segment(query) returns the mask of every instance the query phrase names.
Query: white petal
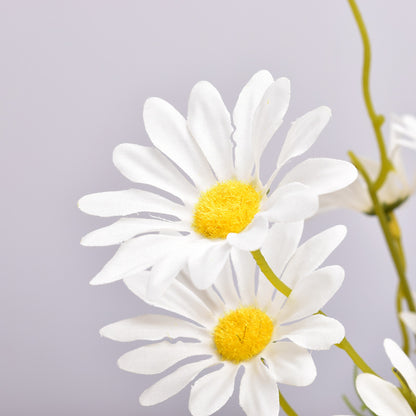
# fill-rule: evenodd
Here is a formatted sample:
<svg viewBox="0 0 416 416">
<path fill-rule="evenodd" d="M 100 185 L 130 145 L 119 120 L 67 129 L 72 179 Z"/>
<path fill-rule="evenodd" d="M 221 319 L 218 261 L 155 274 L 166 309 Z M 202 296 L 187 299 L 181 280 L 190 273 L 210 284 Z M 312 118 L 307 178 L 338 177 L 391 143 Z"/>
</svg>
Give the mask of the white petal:
<svg viewBox="0 0 416 416">
<path fill-rule="evenodd" d="M 141 234 L 158 231 L 188 231 L 190 226 L 180 221 L 174 222 L 154 219 L 140 218 L 129 218 L 122 218 L 110 225 L 93 231 L 84 236 L 81 241 L 81 245 L 86 246 L 106 246 L 119 244 Z"/>
<path fill-rule="evenodd" d="M 243 181 L 249 181 L 254 164 L 252 130 L 252 126 L 254 114 L 266 90 L 274 81 L 272 75 L 267 71 L 263 70 L 256 73 L 243 88 L 240 94 L 233 112 L 233 120 L 236 128 L 233 137 L 236 144 L 235 149 L 235 165 L 237 178 Z"/>
<path fill-rule="evenodd" d="M 212 354 L 205 344 L 197 343 L 184 343 L 180 341 L 173 343 L 166 341 L 161 342 L 147 345 L 131 351 L 120 357 L 118 361 L 118 366 L 123 370 L 139 374 L 157 374 L 164 371 L 178 362 L 192 356 Z"/>
<path fill-rule="evenodd" d="M 186 203 L 194 203 L 198 196 L 196 188 L 191 185 L 172 163 L 157 149 L 150 147 L 127 143 L 118 145 L 114 150 L 113 155 L 113 162 L 123 175 L 133 182 L 138 183 L 147 184 L 159 188 L 176 196 Z"/>
<path fill-rule="evenodd" d="M 415 312 L 405 311 L 403 312 L 401 312 L 400 317 L 401 319 L 410 329 L 412 331 L 416 334 L 416 314 Z"/>
<path fill-rule="evenodd" d="M 205 326 L 212 326 L 216 322 L 211 311 L 195 293 L 181 282 L 176 279 L 172 282 L 168 289 L 162 297 L 156 299 L 147 297 L 147 290 L 148 282 L 151 277 L 149 272 L 147 272 L 147 278 L 139 278 L 133 277 L 123 280 L 128 288 L 137 296 L 149 304 L 181 315 L 201 324 Z"/>
<path fill-rule="evenodd" d="M 319 267 L 343 240 L 346 234 L 346 227 L 342 225 L 337 225 L 326 230 L 316 235 L 308 240 L 301 246 L 297 250 L 289 262 L 282 276 L 281 277 L 284 282 L 291 287 L 293 287 L 299 279 L 311 273 Z"/>
<path fill-rule="evenodd" d="M 412 392 L 416 394 L 416 370 L 413 364 L 409 358 L 401 349 L 395 342 L 390 339 L 385 339 L 384 344 L 385 351 L 391 362 L 393 366 L 399 371 L 406 381 L 410 388 Z"/>
<path fill-rule="evenodd" d="M 142 406 L 151 406 L 164 401 L 178 393 L 184 388 L 203 370 L 218 363 L 217 358 L 210 358 L 205 360 L 200 361 L 184 365 L 160 380 L 154 384 L 142 393 L 139 399 Z"/>
<path fill-rule="evenodd" d="M 236 287 L 234 281 L 231 266 L 231 262 L 232 261 L 228 260 L 220 276 L 216 279 L 215 286 L 223 300 L 227 308 L 234 309 L 239 306 L 240 302 Z"/>
<path fill-rule="evenodd" d="M 303 220 L 312 216 L 316 213 L 319 207 L 319 202 L 318 198 L 311 188 L 300 183 L 293 182 L 282 186 L 279 186 L 266 201 L 263 213 L 273 222 L 294 222 Z"/>
<path fill-rule="evenodd" d="M 199 190 L 204 190 L 210 187 L 216 182 L 215 178 L 205 157 L 189 132 L 186 121 L 182 115 L 171 105 L 162 99 L 153 97 L 148 99 L 145 104 L 143 113 L 145 128 L 153 144 L 180 167 L 191 178 Z"/>
<path fill-rule="evenodd" d="M 245 371 L 241 381 L 239 400 L 240 405 L 246 414 L 248 416 L 276 416 L 279 412 L 279 393 L 277 385 L 271 372 L 265 367 L 260 360 L 255 359 L 245 364 L 244 363 Z"/>
<path fill-rule="evenodd" d="M 168 251 L 170 251 L 180 239 L 187 238 L 182 236 L 174 236 L 159 234 L 150 234 L 137 237 L 127 241 L 121 245 L 116 253 L 113 257 L 91 281 L 90 284 L 95 285 L 113 282 L 124 278 L 134 272 L 139 272 L 144 270 L 151 266 Z"/>
<path fill-rule="evenodd" d="M 314 350 L 324 350 L 328 349 L 333 345 L 342 341 L 345 335 L 344 327 L 336 320 L 322 315 L 313 315 L 298 322 L 288 325 L 280 326 L 277 331 L 277 335 L 278 339 L 287 338 L 302 347 Z"/>
<path fill-rule="evenodd" d="M 268 311 L 269 307 L 272 302 L 272 298 L 276 291 L 274 287 L 270 282 L 264 275 L 264 274 L 260 272 L 258 278 L 258 283 L 256 297 L 257 303 L 260 308 Z"/>
<path fill-rule="evenodd" d="M 137 340 L 147 340 L 154 341 L 166 338 L 175 339 L 181 337 L 199 339 L 207 330 L 187 321 L 166 315 L 140 315 L 140 316 L 119 321 L 104 327 L 100 330 L 100 335 L 115 341 L 124 342 L 129 342 Z"/>
<path fill-rule="evenodd" d="M 199 245 L 195 244 L 195 248 L 194 252 L 190 254 L 188 265 L 189 265 L 189 270 L 192 281 L 198 289 L 205 289 L 211 286 L 215 281 L 223 269 L 227 260 L 229 257 L 230 247 L 226 241 L 220 241 L 200 240 Z"/>
<path fill-rule="evenodd" d="M 87 195 L 81 198 L 78 203 L 80 210 L 88 214 L 103 217 L 122 216 L 144 212 L 153 212 L 171 215 L 181 218 L 186 218 L 190 216 L 189 210 L 182 205 L 173 202 L 161 196 L 147 191 L 136 189 L 128 189 L 130 190 L 96 193 Z"/>
<path fill-rule="evenodd" d="M 415 416 L 409 405 L 400 392 L 399 389 L 392 384 L 378 377 L 371 374 L 361 374 L 357 377 L 356 386 L 360 396 L 368 408 L 379 416 Z"/>
<path fill-rule="evenodd" d="M 255 279 L 256 263 L 251 254 L 251 253 L 233 248 L 231 252 L 231 256 L 232 262 L 236 275 L 236 280 L 242 303 L 245 304 L 251 304 L 255 298 Z"/>
<path fill-rule="evenodd" d="M 254 114 L 252 129 L 253 133 L 254 153 L 257 172 L 259 168 L 259 163 L 261 155 L 272 137 L 282 123 L 289 105 L 290 97 L 290 81 L 286 78 L 283 77 L 278 79 L 269 86 L 265 92 Z"/>
<path fill-rule="evenodd" d="M 235 378 L 239 367 L 235 365 L 224 361 L 224 366 L 219 370 L 205 375 L 196 381 L 191 390 L 189 401 L 189 407 L 190 413 L 194 416 L 206 416 L 214 413 L 225 405 L 233 393 L 234 389 Z"/>
<path fill-rule="evenodd" d="M 226 238 L 229 243 L 233 246 L 239 249 L 247 251 L 253 251 L 259 249 L 262 245 L 267 235 L 268 231 L 268 220 L 262 215 L 256 215 L 252 221 L 244 230 L 239 233 L 229 233 Z"/>
<path fill-rule="evenodd" d="M 358 173 L 356 169 L 351 163 L 341 160 L 326 158 L 315 158 L 308 159 L 300 163 L 287 173 L 279 185 L 281 185 L 293 182 L 298 182 L 310 186 L 318 195 L 330 193 L 344 188 L 352 183 L 357 177 Z"/>
<path fill-rule="evenodd" d="M 271 369 L 277 382 L 297 386 L 306 386 L 311 384 L 316 377 L 317 373 L 315 365 L 310 353 L 304 348 L 298 346 L 291 342 L 277 342 L 269 344 L 266 351 L 262 355 L 266 358 L 267 364 Z"/>
<path fill-rule="evenodd" d="M 318 270 L 303 278 L 296 284 L 283 307 L 277 317 L 277 320 L 282 323 L 298 320 L 318 312 L 332 297 L 340 287 L 344 278 L 344 270 L 339 266 L 330 266 Z"/>
<path fill-rule="evenodd" d="M 232 130 L 230 115 L 224 104 L 220 95 L 216 89 L 209 83 L 205 81 L 201 81 L 194 86 L 190 94 L 188 112 L 188 126 L 191 133 L 206 157 L 217 177 L 219 181 L 230 179 L 233 173 L 233 164 L 231 138 Z"/>
<path fill-rule="evenodd" d="M 301 238 L 303 230 L 303 221 L 290 223 L 277 223 L 273 225 L 269 231 L 266 239 L 261 250 L 261 251 L 267 262 L 276 275 L 280 278 L 286 265 L 289 260 L 295 252 Z"/>
<path fill-rule="evenodd" d="M 314 143 L 328 122 L 331 116 L 331 110 L 327 107 L 323 106 L 315 109 L 298 118 L 291 126 L 281 150 L 277 164 L 278 169 L 292 158 L 300 155 L 307 151 Z"/>
</svg>

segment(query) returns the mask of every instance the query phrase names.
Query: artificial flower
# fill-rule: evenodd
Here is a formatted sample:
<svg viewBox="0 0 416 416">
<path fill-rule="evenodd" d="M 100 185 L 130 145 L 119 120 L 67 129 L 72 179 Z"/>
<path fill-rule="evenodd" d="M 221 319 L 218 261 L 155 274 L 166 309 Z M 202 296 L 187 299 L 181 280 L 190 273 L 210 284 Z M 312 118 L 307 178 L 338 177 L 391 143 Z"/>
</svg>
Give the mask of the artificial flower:
<svg viewBox="0 0 416 416">
<path fill-rule="evenodd" d="M 360 374 L 356 380 L 356 385 L 358 393 L 366 406 L 378 416 L 415 416 L 416 406 L 416 369 L 408 357 L 392 339 L 387 339 L 383 342 L 386 353 L 392 364 L 393 370 L 403 385 L 400 389 L 391 383 L 377 376 L 368 373 Z"/>
<path fill-rule="evenodd" d="M 416 181 L 409 181 L 403 162 L 401 152 L 402 146 L 416 150 L 416 119 L 408 114 L 403 116 L 392 116 L 390 127 L 390 134 L 388 152 L 388 156 L 392 163 L 394 168 L 388 175 L 385 182 L 378 192 L 378 197 L 385 210 L 388 212 L 396 208 L 406 201 L 416 188 Z M 374 208 L 364 180 L 360 175 L 352 184 L 344 189 L 324 196 L 320 198 L 320 209 L 324 211 L 331 208 L 348 208 L 368 214 L 374 214 Z M 376 161 L 362 157 L 359 158 L 370 177 L 373 181 L 377 178 L 380 170 L 380 163 Z"/>
<path fill-rule="evenodd" d="M 329 120 L 331 113 L 328 107 L 319 107 L 296 120 L 289 130 L 278 157 L 275 171 L 265 184 L 260 179 L 260 159 L 268 143 L 282 122 L 289 104 L 290 84 L 287 78 L 274 79 L 268 71 L 260 71 L 253 76 L 241 92 L 233 112 L 233 122 L 218 92 L 210 83 L 203 81 L 196 84 L 190 94 L 187 120 L 163 99 L 149 98 L 144 105 L 144 125 L 155 148 L 133 144 L 121 144 L 114 150 L 113 161 L 122 174 L 134 182 L 159 188 L 158 194 L 148 190 L 135 189 L 86 195 L 79 202 L 80 209 L 89 214 L 105 217 L 124 216 L 119 221 L 86 235 L 81 243 L 87 246 L 121 245 L 116 254 L 92 280 L 92 284 L 109 283 L 151 268 L 152 277 L 148 288 L 155 296 L 165 290 L 181 269 L 187 265 L 195 285 L 202 290 L 212 284 L 226 263 L 232 247 L 248 251 L 257 250 L 264 242 L 271 223 L 290 222 L 301 220 L 314 215 L 319 205 L 317 196 L 338 190 L 350 184 L 358 176 L 355 168 L 348 162 L 325 158 L 309 159 L 299 164 L 287 173 L 275 189 L 271 190 L 271 185 L 279 171 L 289 160 L 306 152 L 316 139 Z M 152 214 L 151 218 L 124 217 L 144 212 Z"/>
<path fill-rule="evenodd" d="M 279 392 L 277 383 L 299 386 L 309 385 L 316 378 L 316 367 L 308 350 L 326 350 L 344 338 L 344 328 L 337 320 L 317 313 L 337 291 L 343 281 L 344 271 L 340 266 L 319 267 L 345 236 L 345 226 L 336 226 L 313 237 L 297 248 L 303 226 L 302 222 L 290 224 L 275 224 L 268 235 L 262 251 L 286 284 L 293 288 L 288 299 L 276 291 L 261 272 L 256 282 L 256 265 L 253 258 L 246 252 L 233 248 L 230 258 L 214 286 L 200 291 L 191 283 L 186 271 L 182 271 L 163 295 L 157 298 L 150 298 L 140 279 L 131 277 L 124 280 L 131 291 L 149 304 L 177 315 L 156 314 L 139 316 L 108 325 L 100 331 L 103 336 L 117 341 L 128 342 L 139 340 L 152 342 L 122 356 L 118 362 L 121 369 L 140 374 L 157 374 L 174 369 L 141 394 L 140 403 L 145 406 L 155 405 L 175 395 L 196 379 L 190 391 L 189 410 L 193 416 L 207 416 L 219 410 L 233 394 L 239 368 L 244 368 L 239 390 L 239 403 L 248 416 L 276 416 L 279 411 Z M 147 271 L 147 279 L 153 278 Z M 191 362 L 182 362 L 191 357 Z"/>
</svg>

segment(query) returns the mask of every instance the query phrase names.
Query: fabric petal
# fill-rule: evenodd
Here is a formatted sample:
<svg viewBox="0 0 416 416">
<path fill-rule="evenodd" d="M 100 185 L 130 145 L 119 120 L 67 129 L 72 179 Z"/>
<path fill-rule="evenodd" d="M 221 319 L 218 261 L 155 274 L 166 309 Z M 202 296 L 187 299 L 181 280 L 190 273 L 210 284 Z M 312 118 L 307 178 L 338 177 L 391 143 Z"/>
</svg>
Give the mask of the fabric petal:
<svg viewBox="0 0 416 416">
<path fill-rule="evenodd" d="M 292 125 L 288 133 L 280 153 L 277 164 L 277 169 L 279 169 L 289 160 L 304 153 L 313 145 L 328 122 L 331 116 L 331 110 L 327 107 L 323 106 L 315 109 L 298 118 Z"/>
<path fill-rule="evenodd" d="M 215 282 L 215 286 L 224 302 L 224 306 L 230 309 L 234 309 L 238 307 L 240 303 L 240 301 L 234 281 L 231 266 L 231 261 L 228 259 L 222 272 Z"/>
<path fill-rule="evenodd" d="M 219 362 L 216 357 L 184 365 L 158 381 L 143 392 L 139 399 L 141 406 L 151 406 L 160 403 L 177 394 L 191 382 L 199 373 L 205 369 L 215 365 Z"/>
<path fill-rule="evenodd" d="M 410 330 L 416 334 L 416 314 L 415 312 L 405 311 L 400 313 L 400 317 L 403 322 L 410 328 Z"/>
<path fill-rule="evenodd" d="M 136 189 L 128 189 L 130 190 L 114 191 L 90 194 L 83 197 L 78 201 L 78 208 L 85 213 L 102 217 L 122 216 L 144 212 L 153 212 L 171 215 L 182 219 L 190 217 L 189 210 L 182 205 L 173 202 L 159 195 L 147 191 Z"/>
<path fill-rule="evenodd" d="M 393 366 L 399 371 L 406 381 L 412 392 L 416 393 L 416 370 L 413 364 L 409 358 L 395 342 L 390 339 L 384 339 L 384 346 L 386 353 L 390 360 Z"/>
<path fill-rule="evenodd" d="M 245 251 L 239 250 L 233 247 L 231 251 L 231 256 L 232 262 L 235 272 L 237 285 L 241 300 L 243 304 L 251 304 L 255 296 L 255 281 L 256 263 L 251 254 Z"/>
<path fill-rule="evenodd" d="M 361 374 L 357 377 L 356 384 L 357 389 L 360 396 L 368 408 L 379 416 L 415 416 L 409 405 L 400 392 L 399 389 L 392 384 L 376 376 L 367 373 L 365 374 Z"/>
<path fill-rule="evenodd" d="M 175 339 L 181 337 L 198 339 L 203 336 L 206 330 L 190 322 L 166 315 L 161 315 L 149 314 L 123 320 L 111 324 L 104 327 L 100 330 L 100 335 L 115 341 L 124 342 L 129 342 L 137 340 L 143 340 L 156 341 L 164 338 Z"/>
<path fill-rule="evenodd" d="M 212 355 L 212 351 L 205 344 L 197 343 L 186 343 L 179 341 L 175 343 L 171 343 L 167 341 L 163 341 L 158 343 L 149 344 L 131 351 L 120 357 L 118 361 L 118 366 L 123 370 L 139 374 L 157 374 L 164 371 L 178 362 L 188 357 L 200 355 Z"/>
<path fill-rule="evenodd" d="M 215 184 L 216 180 L 204 155 L 189 132 L 186 121 L 182 115 L 171 105 L 165 101 L 159 98 L 152 97 L 145 102 L 143 114 L 144 122 L 146 130 L 153 144 L 161 151 L 181 168 L 191 179 L 199 190 L 203 191 Z"/>
<path fill-rule="evenodd" d="M 241 380 L 239 399 L 240 405 L 247 416 L 276 416 L 279 412 L 279 393 L 277 385 L 272 374 L 260 360 L 254 359 L 244 364 L 245 371 Z"/>
<path fill-rule="evenodd" d="M 318 268 L 344 239 L 347 231 L 345 226 L 341 225 L 337 225 L 326 230 L 312 237 L 299 247 L 289 262 L 281 278 L 285 283 L 291 287 L 293 287 L 299 279 L 311 273 Z"/>
<path fill-rule="evenodd" d="M 298 182 L 306 185 L 312 188 L 318 195 L 330 193 L 344 188 L 354 182 L 358 175 L 357 169 L 351 163 L 341 160 L 326 158 L 311 158 L 300 163 L 287 173 L 280 183 L 280 186 L 286 184 L 293 182 Z"/>
<path fill-rule="evenodd" d="M 205 81 L 201 81 L 194 86 L 190 94 L 188 110 L 188 128 L 209 162 L 219 181 L 230 179 L 233 173 L 233 163 L 231 138 L 232 130 L 230 115 L 224 104 L 220 95 L 213 85 Z"/>
<path fill-rule="evenodd" d="M 299 183 L 294 182 L 278 187 L 267 200 L 264 207 L 263 212 L 271 222 L 294 222 L 303 220 L 312 216 L 316 213 L 319 207 L 319 199 L 310 187 Z"/>
<path fill-rule="evenodd" d="M 197 380 L 191 389 L 189 401 L 189 411 L 194 416 L 205 416 L 213 414 L 225 405 L 233 393 L 234 387 L 235 379 L 239 366 L 227 362 L 223 362 L 224 366 L 220 369 L 204 376 Z"/>
<path fill-rule="evenodd" d="M 138 183 L 147 184 L 161 189 L 181 199 L 183 202 L 193 204 L 198 197 L 198 193 L 195 187 L 191 185 L 173 164 L 156 148 L 126 143 L 118 145 L 114 150 L 113 155 L 113 163 L 123 175 L 133 182 Z"/>
<path fill-rule="evenodd" d="M 239 249 L 247 251 L 253 251 L 259 249 L 263 244 L 268 232 L 268 221 L 266 217 L 262 215 L 256 215 L 252 221 L 244 230 L 239 233 L 229 233 L 226 239 L 229 244 Z"/>
<path fill-rule="evenodd" d="M 268 71 L 262 70 L 255 74 L 244 87 L 240 94 L 233 112 L 233 121 L 236 128 L 233 137 L 235 144 L 235 165 L 237 178 L 242 181 L 249 181 L 254 166 L 252 128 L 254 114 L 266 90 L 274 81 L 272 76 Z"/>
<path fill-rule="evenodd" d="M 305 348 L 313 350 L 324 350 L 328 349 L 333 345 L 342 341 L 345 335 L 344 327 L 337 320 L 321 315 L 314 315 L 292 324 L 281 326 L 277 329 L 276 334 L 278 340 L 287 338 L 298 345 Z"/>
<path fill-rule="evenodd" d="M 304 318 L 317 312 L 328 302 L 340 287 L 344 279 L 345 272 L 341 266 L 330 266 L 318 270 L 303 278 L 295 285 L 285 304 L 282 308 L 276 319 L 282 323 L 298 320 Z"/>
<path fill-rule="evenodd" d="M 305 349 L 291 342 L 279 342 L 269 344 L 266 351 L 262 354 L 266 360 L 267 364 L 271 369 L 277 382 L 297 386 L 305 386 L 309 385 L 315 380 L 317 373 L 315 365 L 310 353 Z"/>
</svg>

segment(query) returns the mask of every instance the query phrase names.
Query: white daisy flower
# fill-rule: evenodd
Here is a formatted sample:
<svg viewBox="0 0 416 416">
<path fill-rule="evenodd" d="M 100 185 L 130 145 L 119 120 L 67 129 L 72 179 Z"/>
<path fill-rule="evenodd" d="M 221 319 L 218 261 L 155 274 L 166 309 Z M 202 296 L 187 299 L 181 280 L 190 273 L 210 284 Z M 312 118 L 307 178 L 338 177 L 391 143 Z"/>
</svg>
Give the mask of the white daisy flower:
<svg viewBox="0 0 416 416">
<path fill-rule="evenodd" d="M 257 250 L 263 244 L 271 223 L 299 221 L 311 216 L 318 210 L 318 195 L 338 190 L 350 184 L 358 176 L 355 168 L 348 162 L 325 158 L 309 159 L 299 164 L 286 174 L 275 190 L 268 192 L 278 172 L 289 160 L 306 152 L 316 140 L 332 114 L 328 107 L 319 107 L 296 120 L 290 128 L 277 159 L 276 169 L 266 183 L 260 182 L 260 159 L 269 141 L 283 121 L 289 103 L 290 85 L 288 78 L 273 79 L 268 71 L 260 71 L 253 76 L 240 94 L 233 112 L 233 122 L 217 90 L 209 82 L 198 82 L 190 93 L 187 120 L 167 102 L 158 98 L 149 98 L 144 105 L 144 123 L 154 148 L 133 144 L 120 144 L 114 151 L 113 160 L 116 167 L 131 181 L 152 186 L 162 191 L 163 195 L 146 190 L 133 189 L 87 195 L 79 201 L 79 208 L 86 213 L 103 217 L 122 216 L 146 212 L 153 214 L 151 219 L 132 217 L 122 218 L 110 226 L 99 229 L 85 236 L 81 243 L 87 246 L 100 246 L 121 244 L 119 250 L 91 282 L 97 284 L 109 283 L 152 267 L 152 277 L 149 290 L 156 294 L 164 290 L 183 267 L 188 266 L 195 285 L 202 289 L 213 283 L 228 259 L 232 247 L 249 251 Z"/>
<path fill-rule="evenodd" d="M 151 305 L 161 308 L 180 317 L 159 314 L 139 316 L 106 326 L 100 332 L 104 337 L 123 342 L 142 340 L 153 342 L 122 355 L 118 362 L 120 368 L 137 374 L 157 374 L 170 370 L 170 372 L 141 394 L 140 403 L 145 406 L 155 405 L 175 395 L 196 379 L 190 391 L 189 410 L 193 416 L 207 416 L 219 410 L 233 394 L 239 368 L 244 369 L 239 388 L 239 403 L 248 416 L 277 416 L 279 409 L 279 394 L 277 383 L 299 386 L 309 385 L 316 378 L 316 368 L 308 350 L 326 350 L 344 338 L 344 327 L 336 320 L 317 313 L 333 295 L 343 282 L 344 272 L 340 266 L 319 267 L 345 236 L 345 227 L 337 226 L 318 234 L 297 248 L 302 231 L 302 223 L 277 224 L 272 227 L 263 249 L 266 257 L 273 265 L 282 278 L 293 290 L 288 299 L 276 291 L 261 273 L 256 286 L 256 263 L 247 252 L 232 248 L 231 259 L 235 274 L 235 281 L 229 260 L 214 286 L 203 291 L 196 289 L 183 270 L 164 294 L 156 299 L 149 297 L 140 280 L 133 277 L 124 280 L 131 291 Z M 192 358 L 191 362 L 182 360 Z"/>
<path fill-rule="evenodd" d="M 405 385 L 400 389 L 391 383 L 371 374 L 361 374 L 357 377 L 356 384 L 357 390 L 361 398 L 368 408 L 378 416 L 415 416 L 416 406 L 416 369 L 408 357 L 392 339 L 385 339 L 384 344 L 385 350 L 399 379 Z"/>
<path fill-rule="evenodd" d="M 401 148 L 405 147 L 416 150 L 416 119 L 408 115 L 402 116 L 393 116 L 390 125 L 390 141 L 388 151 L 388 156 L 394 166 L 394 170 L 389 173 L 384 184 L 378 192 L 379 199 L 387 212 L 396 208 L 406 201 L 416 188 L 416 181 L 410 182 L 406 173 L 401 154 Z M 353 184 L 342 190 L 326 195 L 320 198 L 320 209 L 323 211 L 332 208 L 339 208 L 343 207 L 369 214 L 374 214 L 374 208 L 364 180 L 360 175 Z M 361 157 L 360 160 L 373 181 L 377 178 L 380 168 L 380 162 Z"/>
</svg>

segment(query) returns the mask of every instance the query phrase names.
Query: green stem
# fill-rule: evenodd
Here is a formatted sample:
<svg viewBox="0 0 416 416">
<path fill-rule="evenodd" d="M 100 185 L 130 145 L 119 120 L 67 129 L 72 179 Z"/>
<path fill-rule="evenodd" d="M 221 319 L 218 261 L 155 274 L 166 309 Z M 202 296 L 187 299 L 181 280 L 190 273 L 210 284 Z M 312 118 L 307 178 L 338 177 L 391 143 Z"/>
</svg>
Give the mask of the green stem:
<svg viewBox="0 0 416 416">
<path fill-rule="evenodd" d="M 415 312 L 415 305 L 405 273 L 405 269 L 403 266 L 400 250 L 397 249 L 395 239 L 392 234 L 390 225 L 386 214 L 382 206 L 379 201 L 375 188 L 370 178 L 359 159 L 353 152 L 349 152 L 349 156 L 359 172 L 361 174 L 367 185 L 370 196 L 374 207 L 374 211 L 377 216 L 394 263 L 398 275 L 401 288 L 407 304 L 410 311 Z"/>
<path fill-rule="evenodd" d="M 409 343 L 409 338 L 406 326 L 400 318 L 400 314 L 402 311 L 402 303 L 403 295 L 402 290 L 400 284 L 399 285 L 397 290 L 396 299 L 396 305 L 397 317 L 402 336 L 403 341 L 402 348 L 406 355 L 409 355 L 410 348 Z"/>
<path fill-rule="evenodd" d="M 384 121 L 384 116 L 376 114 L 372 101 L 370 91 L 370 75 L 371 53 L 371 48 L 369 38 L 364 21 L 355 0 L 348 0 L 351 9 L 359 29 L 363 45 L 363 60 L 362 81 L 363 95 L 368 114 L 371 120 L 379 149 L 381 162 L 380 167 L 380 171 L 374 185 L 376 191 L 380 189 L 384 182 L 389 172 L 393 167 L 388 157 L 384 140 L 381 128 Z"/>
<path fill-rule="evenodd" d="M 251 252 L 256 262 L 260 269 L 266 277 L 277 290 L 287 297 L 289 296 L 292 291 L 292 289 L 279 279 L 270 267 L 264 257 L 260 250 L 255 251 Z M 336 344 L 337 347 L 345 351 L 356 365 L 364 372 L 374 374 L 376 374 L 366 363 L 360 356 L 345 337 L 339 344 Z M 326 316 L 322 311 L 317 312 Z"/>
<path fill-rule="evenodd" d="M 288 416 L 298 416 L 296 412 L 294 410 L 289 404 L 284 397 L 280 391 L 279 392 L 279 396 L 280 406 L 286 414 Z"/>
</svg>

